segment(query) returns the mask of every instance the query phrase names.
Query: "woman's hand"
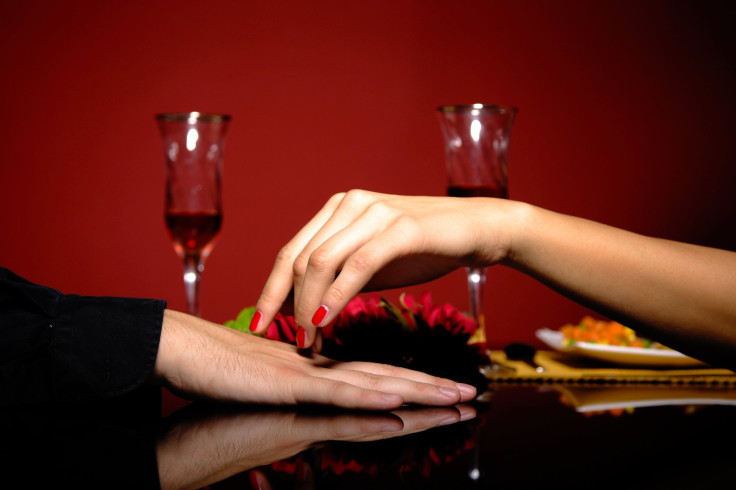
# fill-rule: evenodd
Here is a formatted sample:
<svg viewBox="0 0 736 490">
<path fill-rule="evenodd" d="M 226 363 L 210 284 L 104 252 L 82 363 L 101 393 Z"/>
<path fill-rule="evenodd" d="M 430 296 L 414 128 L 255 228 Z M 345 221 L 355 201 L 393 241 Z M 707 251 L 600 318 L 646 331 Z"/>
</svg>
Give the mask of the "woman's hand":
<svg viewBox="0 0 736 490">
<path fill-rule="evenodd" d="M 663 344 L 714 365 L 736 369 L 736 303 L 732 292 L 736 290 L 736 252 L 649 237 L 576 217 L 561 214 L 523 203 L 504 199 L 394 196 L 358 191 L 332 197 L 322 210 L 282 249 L 260 298 L 252 327 L 263 332 L 293 288 L 296 322 L 300 327 L 297 339 L 301 346 L 313 345 L 317 327 L 329 323 L 359 291 L 403 286 L 434 279 L 461 266 L 481 267 L 501 263 L 531 276 L 561 294 L 626 325 Z"/>
<path fill-rule="evenodd" d="M 406 403 L 439 406 L 448 406 L 474 399 L 477 391 L 471 386 L 409 370 L 386 365 L 363 362 L 337 362 L 315 354 L 308 357 L 299 353 L 294 346 L 240 332 L 182 313 L 166 309 L 159 348 L 154 369 L 154 377 L 172 391 L 187 398 L 198 397 L 226 401 L 278 405 L 291 405 L 303 403 L 330 405 L 352 409 L 393 410 Z"/>
<path fill-rule="evenodd" d="M 351 191 L 333 196 L 305 227 L 281 250 L 256 306 L 256 314 L 250 329 L 260 332 L 266 329 L 293 289 L 295 321 L 300 327 L 297 340 L 301 347 L 311 346 L 316 337 L 316 329 L 334 319 L 353 297 L 362 291 L 384 289 L 416 284 L 435 279 L 463 266 L 488 266 L 503 260 L 507 253 L 513 213 L 517 203 L 495 199 L 466 199 L 442 197 L 396 196 L 363 191 Z"/>
</svg>

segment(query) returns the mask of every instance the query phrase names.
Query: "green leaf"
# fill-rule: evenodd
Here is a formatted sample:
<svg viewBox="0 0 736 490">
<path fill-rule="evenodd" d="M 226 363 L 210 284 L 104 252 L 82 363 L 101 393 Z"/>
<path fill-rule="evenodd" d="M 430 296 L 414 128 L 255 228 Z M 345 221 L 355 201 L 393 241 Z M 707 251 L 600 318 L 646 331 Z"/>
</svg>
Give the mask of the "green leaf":
<svg viewBox="0 0 736 490">
<path fill-rule="evenodd" d="M 385 309 L 387 313 L 391 317 L 401 325 L 403 329 L 408 328 L 408 323 L 406 319 L 402 314 L 402 310 L 398 307 L 387 300 L 381 296 L 381 304 Z"/>
<path fill-rule="evenodd" d="M 250 324 L 252 319 L 255 314 L 256 310 L 255 306 L 251 306 L 242 310 L 238 315 L 235 320 L 230 320 L 225 322 L 224 325 L 226 326 L 242 332 L 250 333 Z"/>
</svg>

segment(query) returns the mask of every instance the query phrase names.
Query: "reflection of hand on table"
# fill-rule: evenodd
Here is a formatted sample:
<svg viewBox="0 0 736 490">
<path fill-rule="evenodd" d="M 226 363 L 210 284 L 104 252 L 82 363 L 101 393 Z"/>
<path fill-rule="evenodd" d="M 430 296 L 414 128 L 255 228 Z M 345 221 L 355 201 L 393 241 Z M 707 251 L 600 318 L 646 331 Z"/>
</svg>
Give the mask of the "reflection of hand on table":
<svg viewBox="0 0 736 490">
<path fill-rule="evenodd" d="M 389 413 L 374 413 L 274 411 L 233 411 L 213 414 L 209 412 L 187 418 L 176 424 L 163 435 L 157 445 L 157 458 L 162 488 L 199 488 L 247 470 L 287 458 L 323 441 L 340 441 L 365 442 L 402 436 L 436 427 L 470 419 L 475 416 L 475 410 L 469 406 L 460 405 L 456 407 L 430 408 L 405 408 Z"/>
</svg>

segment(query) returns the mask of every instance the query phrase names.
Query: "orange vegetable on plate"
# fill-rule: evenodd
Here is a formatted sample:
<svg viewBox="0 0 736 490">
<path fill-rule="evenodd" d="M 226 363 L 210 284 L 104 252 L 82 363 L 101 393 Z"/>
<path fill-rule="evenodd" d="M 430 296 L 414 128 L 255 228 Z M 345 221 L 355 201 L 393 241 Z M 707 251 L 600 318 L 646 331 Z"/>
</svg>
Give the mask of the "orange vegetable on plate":
<svg viewBox="0 0 736 490">
<path fill-rule="evenodd" d="M 643 337 L 638 336 L 635 331 L 615 321 L 602 320 L 596 319 L 590 316 L 584 316 L 577 325 L 569 324 L 564 325 L 560 329 L 564 336 L 563 345 L 570 346 L 577 342 L 585 342 L 609 345 L 648 348 L 662 348 L 661 344 L 652 341 Z"/>
</svg>

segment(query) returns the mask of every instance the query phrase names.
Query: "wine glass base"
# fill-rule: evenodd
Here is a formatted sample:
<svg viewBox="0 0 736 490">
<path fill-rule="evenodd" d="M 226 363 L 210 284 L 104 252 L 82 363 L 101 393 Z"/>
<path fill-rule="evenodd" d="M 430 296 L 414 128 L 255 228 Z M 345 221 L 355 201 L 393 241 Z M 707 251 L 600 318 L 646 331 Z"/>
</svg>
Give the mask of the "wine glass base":
<svg viewBox="0 0 736 490">
<path fill-rule="evenodd" d="M 511 374 L 517 372 L 514 368 L 497 363 L 493 361 L 490 351 L 486 349 L 486 358 L 487 362 L 479 366 L 479 370 L 481 374 L 487 378 L 502 375 L 506 375 Z"/>
<path fill-rule="evenodd" d="M 490 403 L 493 397 L 493 392 L 490 388 L 480 393 L 476 396 L 474 402 L 479 403 L 483 403 L 485 404 Z"/>
<path fill-rule="evenodd" d="M 515 373 L 517 371 L 510 367 L 497 363 L 493 362 L 490 355 L 490 351 L 486 351 L 486 358 L 487 362 L 478 366 L 480 374 L 486 379 L 490 379 L 499 376 L 507 376 Z M 476 402 L 485 403 L 490 403 L 494 393 L 493 388 L 489 385 L 485 391 L 479 392 L 475 400 Z"/>
<path fill-rule="evenodd" d="M 491 377 L 499 375 L 505 375 L 516 372 L 516 370 L 510 367 L 495 363 L 478 367 L 480 371 L 485 377 Z"/>
</svg>

